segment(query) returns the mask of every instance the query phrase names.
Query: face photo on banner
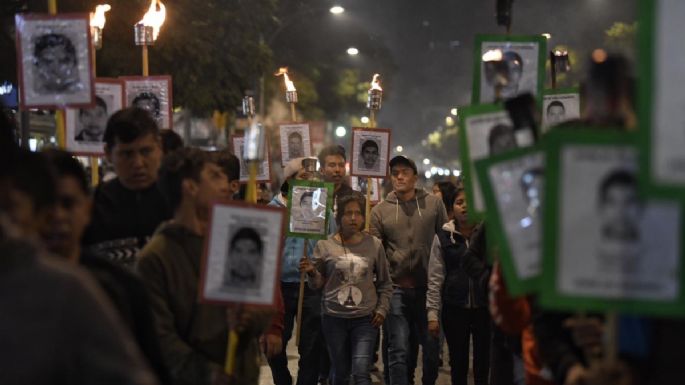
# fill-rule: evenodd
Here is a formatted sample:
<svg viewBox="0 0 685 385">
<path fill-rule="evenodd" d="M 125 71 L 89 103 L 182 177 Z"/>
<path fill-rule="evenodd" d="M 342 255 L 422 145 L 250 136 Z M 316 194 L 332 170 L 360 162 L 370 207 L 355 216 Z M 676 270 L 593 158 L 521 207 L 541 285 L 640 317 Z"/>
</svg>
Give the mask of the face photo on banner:
<svg viewBox="0 0 685 385">
<path fill-rule="evenodd" d="M 220 303 L 241 303 L 261 305 L 272 305 L 274 301 L 274 292 L 278 273 L 280 245 L 285 214 L 284 210 L 254 206 L 238 203 L 234 204 L 215 204 L 212 209 L 209 240 L 203 264 L 202 299 L 207 302 Z"/>
<path fill-rule="evenodd" d="M 368 177 L 362 177 L 350 176 L 350 187 L 355 191 L 361 192 L 365 197 L 367 193 L 368 183 Z M 371 203 L 376 203 L 380 202 L 381 198 L 381 179 L 377 178 L 371 178 Z"/>
<path fill-rule="evenodd" d="M 654 8 L 654 19 L 647 28 L 647 20 L 640 21 L 640 25 L 646 24 L 644 30 L 640 27 L 640 34 L 646 33 L 650 34 L 643 44 L 650 44 L 646 48 L 641 61 L 651 62 L 651 73 L 644 73 L 640 75 L 641 90 L 651 89 L 651 94 L 641 93 L 641 103 L 649 113 L 643 115 L 651 117 L 641 124 L 646 133 L 650 147 L 647 152 L 649 165 L 644 171 L 649 173 L 651 181 L 658 187 L 677 188 L 676 195 L 681 196 L 685 188 L 685 114 L 685 93 L 683 93 L 682 81 L 685 77 L 685 51 L 680 49 L 682 32 L 682 17 L 685 13 L 685 2 L 674 0 L 654 0 L 648 6 Z"/>
<path fill-rule="evenodd" d="M 540 63 L 541 43 L 534 41 L 525 42 L 507 41 L 489 41 L 485 40 L 481 42 L 479 59 L 489 51 L 498 50 L 502 51 L 502 60 L 506 66 L 506 84 L 501 89 L 500 96 L 504 99 L 508 99 L 524 93 L 530 93 L 536 97 L 539 93 L 539 71 L 544 69 L 540 68 Z M 498 76 L 488 77 L 486 73 L 485 63 L 480 59 L 480 98 L 476 103 L 492 103 L 496 100 L 495 89 Z"/>
<path fill-rule="evenodd" d="M 303 123 L 301 124 L 281 124 L 279 127 L 281 151 L 282 165 L 287 164 L 290 160 L 303 157 L 310 157 L 312 153 L 311 146 L 310 128 L 308 123 Z"/>
<path fill-rule="evenodd" d="M 115 79 L 96 79 L 95 84 L 95 106 L 91 108 L 67 109 L 65 114 L 66 124 L 66 142 L 67 150 L 77 154 L 104 155 L 104 145 L 103 138 L 108 118 L 123 107 L 123 84 L 119 81 Z"/>
<path fill-rule="evenodd" d="M 543 151 L 536 151 L 506 160 L 496 162 L 486 168 L 487 186 L 491 188 L 496 207 L 496 211 L 507 248 L 514 265 L 517 280 L 525 280 L 537 277 L 541 271 L 542 204 L 543 200 L 545 156 Z"/>
<path fill-rule="evenodd" d="M 241 183 L 246 183 L 249 179 L 249 169 L 247 163 L 243 160 L 244 152 L 244 136 L 232 136 L 231 138 L 233 154 L 240 160 L 240 177 L 239 179 Z M 258 165 L 257 170 L 257 182 L 271 182 L 270 164 L 270 160 L 268 155 L 268 151 L 266 151 L 267 155 Z"/>
<path fill-rule="evenodd" d="M 88 14 L 66 14 L 51 16 L 44 15 L 18 14 L 16 18 L 17 42 L 18 53 L 17 54 L 21 93 L 21 105 L 26 108 L 35 107 L 53 108 L 76 107 L 85 107 L 93 104 L 93 78 L 91 64 L 90 24 Z"/>
<path fill-rule="evenodd" d="M 352 154 L 351 175 L 358 176 L 381 177 L 387 176 L 388 168 L 390 141 L 390 130 L 384 129 L 375 129 L 353 128 L 352 143 Z"/>
<path fill-rule="evenodd" d="M 580 95 L 576 92 L 571 93 L 549 93 L 544 95 L 543 102 L 542 125 L 543 132 L 547 132 L 550 127 L 572 120 L 576 120 L 580 118 Z"/>
<path fill-rule="evenodd" d="M 470 181 L 473 193 L 473 207 L 476 212 L 483 212 L 485 207 L 480 184 L 475 176 L 475 170 L 473 162 L 477 160 L 486 158 L 493 155 L 498 155 L 517 148 L 516 137 L 512 121 L 506 111 L 496 111 L 493 112 L 473 114 L 464 118 L 464 130 L 468 147 L 468 166 L 470 169 Z"/>
<path fill-rule="evenodd" d="M 328 212 L 327 208 L 328 198 L 329 200 L 327 187 L 292 185 L 288 204 L 290 217 L 289 220 L 289 233 L 305 234 L 315 236 L 325 236 L 327 233 L 327 219 Z"/>
<path fill-rule="evenodd" d="M 559 215 L 557 275 L 557 289 L 565 295 L 605 298 L 655 300 L 667 301 L 676 299 L 680 291 L 680 260 L 682 252 L 681 235 L 681 206 L 674 201 L 656 200 L 646 200 L 638 194 L 637 163 L 637 150 L 631 146 L 567 144 L 563 146 L 560 154 Z"/>
<path fill-rule="evenodd" d="M 172 85 L 170 76 L 156 76 L 144 77 L 122 77 L 125 87 L 125 93 L 126 105 L 132 107 L 137 107 L 148 111 L 157 122 L 160 129 L 171 129 L 173 124 L 172 109 Z"/>
</svg>

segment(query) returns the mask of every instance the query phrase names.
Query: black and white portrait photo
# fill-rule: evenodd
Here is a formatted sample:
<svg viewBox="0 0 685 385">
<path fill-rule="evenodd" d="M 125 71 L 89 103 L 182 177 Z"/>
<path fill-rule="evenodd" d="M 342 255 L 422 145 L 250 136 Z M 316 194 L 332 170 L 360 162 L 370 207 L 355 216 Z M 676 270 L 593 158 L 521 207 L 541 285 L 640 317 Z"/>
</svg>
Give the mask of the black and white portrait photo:
<svg viewBox="0 0 685 385">
<path fill-rule="evenodd" d="M 260 305 L 274 305 L 276 285 L 278 279 L 282 232 L 286 217 L 285 210 L 275 208 L 245 204 L 240 202 L 214 204 L 211 212 L 210 231 L 202 267 L 202 280 L 201 285 L 202 301 L 212 303 L 240 303 Z"/>
<path fill-rule="evenodd" d="M 126 104 L 129 106 L 137 107 L 148 111 L 157 122 L 160 129 L 172 129 L 173 121 L 172 110 L 173 106 L 172 93 L 172 83 L 171 76 L 152 76 L 144 77 L 124 77 L 120 78 L 124 81 Z"/>
<path fill-rule="evenodd" d="M 95 105 L 91 108 L 67 109 L 65 114 L 66 124 L 67 150 L 77 154 L 88 155 L 104 155 L 104 144 L 103 139 L 107 121 L 111 115 L 122 108 L 124 103 L 123 94 L 123 83 L 116 79 L 97 78 L 95 82 Z"/>
<path fill-rule="evenodd" d="M 487 168 L 486 174 L 488 187 L 492 189 L 495 207 L 487 209 L 494 209 L 499 217 L 500 231 L 504 233 L 504 242 L 515 269 L 517 280 L 525 280 L 533 278 L 541 274 L 542 204 L 543 200 L 545 155 L 541 150 L 494 163 Z"/>
<path fill-rule="evenodd" d="M 368 181 L 370 178 L 371 184 L 370 201 L 372 204 L 380 202 L 381 198 L 381 179 L 377 178 L 360 177 L 352 176 L 350 178 L 350 186 L 353 190 L 361 192 L 365 197 L 367 194 L 367 189 L 369 185 Z"/>
<path fill-rule="evenodd" d="M 308 157 L 312 155 L 311 144 L 310 128 L 308 123 L 304 123 L 300 124 L 281 124 L 279 127 L 282 165 L 287 164 L 290 160 L 303 157 Z"/>
<path fill-rule="evenodd" d="M 464 134 L 468 148 L 468 159 L 464 159 L 469 163 L 464 163 L 464 167 L 469 167 L 471 177 L 469 182 L 471 186 L 473 195 L 473 202 L 469 202 L 475 212 L 483 212 L 485 208 L 484 202 L 480 185 L 475 175 L 474 161 L 486 158 L 492 155 L 498 155 L 517 148 L 516 137 L 513 124 L 507 112 L 503 110 L 495 110 L 491 112 L 469 114 L 468 109 L 464 109 L 466 113 L 464 120 Z"/>
<path fill-rule="evenodd" d="M 385 129 L 353 128 L 352 143 L 351 175 L 358 176 L 381 177 L 387 176 L 388 168 L 388 158 L 390 146 L 390 130 Z"/>
<path fill-rule="evenodd" d="M 249 179 L 249 168 L 247 163 L 244 159 L 244 143 L 245 137 L 241 135 L 231 136 L 232 148 L 232 152 L 240 160 L 240 183 L 246 183 Z M 270 182 L 271 180 L 270 164 L 269 151 L 266 151 L 266 157 L 257 166 L 257 172 L 256 181 L 261 182 Z"/>
<path fill-rule="evenodd" d="M 479 36 L 480 47 L 476 54 L 480 62 L 480 79 L 477 79 L 479 90 L 479 98 L 473 103 L 493 103 L 496 99 L 496 88 L 499 88 L 499 94 L 502 99 L 508 99 L 526 93 L 530 93 L 535 96 L 541 95 L 540 71 L 544 71 L 544 57 L 541 62 L 540 54 L 545 55 L 546 46 L 544 38 L 531 37 L 528 41 L 512 41 L 519 39 L 514 38 L 510 41 L 492 41 L 486 37 Z M 498 64 L 496 72 L 493 68 L 486 68 L 486 62 L 481 59 L 488 52 L 496 53 Z"/>
<path fill-rule="evenodd" d="M 557 92 L 546 92 L 543 99 L 542 128 L 544 132 L 548 131 L 550 127 L 572 120 L 576 120 L 580 118 L 580 97 L 578 92 L 565 92 L 561 93 Z"/>
<path fill-rule="evenodd" d="M 89 107 L 93 102 L 94 93 L 91 61 L 90 27 L 88 14 L 66 14 L 51 16 L 46 15 L 16 14 L 17 54 L 21 93 L 21 104 L 23 108 L 46 108 Z"/>
<path fill-rule="evenodd" d="M 637 149 L 627 145 L 602 145 L 568 144 L 563 146 L 560 155 L 560 175 L 558 211 L 559 221 L 558 237 L 557 278 L 559 291 L 565 295 L 623 299 L 659 300 L 665 301 L 676 299 L 680 291 L 679 275 L 682 251 L 681 226 L 682 220 L 681 205 L 675 201 L 648 199 L 640 196 L 637 175 Z"/>
<path fill-rule="evenodd" d="M 313 237 L 325 237 L 328 230 L 329 215 L 331 207 L 329 205 L 329 192 L 325 184 L 312 182 L 307 185 L 299 185 L 297 182 L 292 185 L 288 199 L 289 215 L 289 224 L 288 233 L 291 234 L 309 235 Z"/>
</svg>

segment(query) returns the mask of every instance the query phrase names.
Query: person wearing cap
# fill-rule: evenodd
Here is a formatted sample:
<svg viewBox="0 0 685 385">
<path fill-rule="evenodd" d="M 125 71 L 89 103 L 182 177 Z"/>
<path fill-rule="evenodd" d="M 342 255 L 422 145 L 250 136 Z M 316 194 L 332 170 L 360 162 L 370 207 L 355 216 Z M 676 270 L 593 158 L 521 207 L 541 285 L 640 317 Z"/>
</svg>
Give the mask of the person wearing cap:
<svg viewBox="0 0 685 385">
<path fill-rule="evenodd" d="M 439 339 L 428 334 L 426 303 L 427 281 L 427 270 L 431 245 L 434 237 L 448 220 L 445 207 L 441 199 L 417 188 L 418 171 L 415 162 L 405 156 L 395 156 L 389 163 L 393 191 L 371 211 L 370 233 L 382 240 L 390 267 L 390 272 L 394 285 L 390 311 L 384 323 L 385 336 L 387 340 L 387 356 L 386 375 L 391 385 L 406 385 L 412 383 L 417 361 L 418 345 L 410 346 L 410 341 L 417 341 L 421 344 L 423 353 L 423 385 L 433 385 L 437 379 L 439 362 Z"/>
<path fill-rule="evenodd" d="M 319 378 L 319 362 L 322 355 L 326 354 L 321 331 L 321 292 L 305 287 L 303 299 L 301 334 L 298 349 L 299 359 L 296 385 L 316 385 Z M 300 276 L 299 264 L 304 252 L 305 239 L 296 237 L 286 237 L 282 254 L 281 269 L 281 286 L 285 309 L 284 327 L 282 339 L 282 346 L 286 346 L 293 333 L 294 322 L 297 312 L 299 298 Z M 268 205 L 274 207 L 287 208 L 290 180 L 311 180 L 315 176 L 304 167 L 307 160 L 316 162 L 316 158 L 308 158 L 300 157 L 289 161 L 284 168 L 284 181 L 279 192 Z M 280 353 L 272 357 L 268 361 L 275 385 L 292 385 L 293 379 L 288 367 L 288 358 L 284 348 Z M 307 246 L 307 255 L 312 256 L 316 241 L 308 241 Z"/>
</svg>

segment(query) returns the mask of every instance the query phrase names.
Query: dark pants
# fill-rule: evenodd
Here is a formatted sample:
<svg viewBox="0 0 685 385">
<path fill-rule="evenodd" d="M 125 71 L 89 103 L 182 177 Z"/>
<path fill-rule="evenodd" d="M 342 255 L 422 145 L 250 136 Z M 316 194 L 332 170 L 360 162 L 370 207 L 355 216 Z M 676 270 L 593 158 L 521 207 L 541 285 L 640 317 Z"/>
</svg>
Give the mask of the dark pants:
<svg viewBox="0 0 685 385">
<path fill-rule="evenodd" d="M 349 319 L 324 315 L 322 321 L 327 344 L 331 359 L 332 385 L 349 385 L 351 376 L 355 385 L 371 385 L 370 373 L 375 342 L 379 330 L 371 324 L 372 317 L 370 316 Z"/>
<path fill-rule="evenodd" d="M 467 381 L 469 365 L 469 348 L 471 337 L 473 337 L 473 361 L 474 385 L 487 385 L 490 365 L 490 327 L 491 323 L 489 312 L 486 307 L 469 309 L 461 307 L 443 305 L 442 314 L 442 325 L 449 349 L 452 385 L 466 385 Z"/>
<path fill-rule="evenodd" d="M 301 331 L 298 349 L 299 358 L 298 367 L 297 385 L 314 385 L 318 384 L 320 357 L 325 353 L 321 335 L 321 298 L 320 293 L 305 287 L 304 295 Z M 287 344 L 293 334 L 294 323 L 297 313 L 297 307 L 299 292 L 299 283 L 288 283 L 282 282 L 282 289 L 285 311 L 283 338 L 283 351 L 268 361 L 271 369 L 275 385 L 293 385 L 292 377 L 288 369 L 288 361 L 286 351 Z"/>
<path fill-rule="evenodd" d="M 395 288 L 391 300 L 391 308 L 384 325 L 384 336 L 387 336 L 387 360 L 388 364 L 385 369 L 388 374 L 389 385 L 404 385 L 413 384 L 414 371 L 417 365 L 418 347 L 419 343 L 422 347 L 423 359 L 423 372 L 422 385 L 434 385 L 438 375 L 439 361 L 438 355 L 439 349 L 439 339 L 428 334 L 426 305 L 426 289 Z"/>
</svg>

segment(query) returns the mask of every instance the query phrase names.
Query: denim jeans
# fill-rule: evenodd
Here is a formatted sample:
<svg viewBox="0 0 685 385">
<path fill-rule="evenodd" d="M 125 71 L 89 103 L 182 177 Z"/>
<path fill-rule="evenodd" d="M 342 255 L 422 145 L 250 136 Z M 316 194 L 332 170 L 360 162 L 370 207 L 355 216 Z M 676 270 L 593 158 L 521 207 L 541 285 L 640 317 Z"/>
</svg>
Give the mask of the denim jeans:
<svg viewBox="0 0 685 385">
<path fill-rule="evenodd" d="M 391 308 L 384 325 L 384 336 L 387 336 L 387 358 L 388 364 L 385 369 L 388 374 L 389 385 L 408 385 L 413 384 L 414 372 L 417 366 L 418 346 L 422 346 L 423 358 L 423 370 L 422 385 L 434 385 L 438 375 L 439 363 L 439 338 L 429 335 L 427 326 L 426 293 L 426 288 L 402 288 L 396 287 L 391 298 Z"/>
<path fill-rule="evenodd" d="M 371 385 L 371 379 L 370 375 L 376 338 L 379 330 L 371 324 L 372 316 L 353 318 L 345 318 L 323 315 L 322 319 L 323 329 L 331 359 L 331 369 L 332 385 L 349 385 L 351 376 L 355 385 Z"/>
<path fill-rule="evenodd" d="M 321 326 L 321 293 L 305 287 L 300 342 L 298 348 L 299 355 L 297 385 L 317 385 L 319 376 L 319 361 L 321 356 L 326 354 L 322 339 Z M 283 340 L 283 351 L 269 360 L 269 364 L 275 385 L 293 385 L 292 376 L 288 369 L 288 359 L 285 351 L 288 342 L 293 334 L 294 323 L 297 312 L 297 306 L 299 294 L 299 283 L 289 283 L 281 282 L 285 310 Z"/>
</svg>

